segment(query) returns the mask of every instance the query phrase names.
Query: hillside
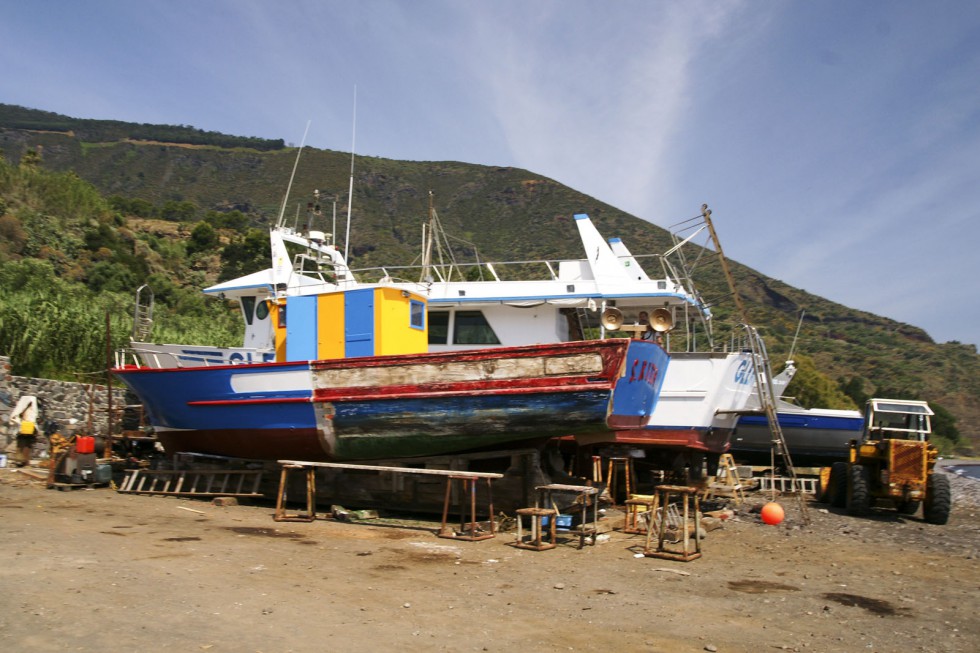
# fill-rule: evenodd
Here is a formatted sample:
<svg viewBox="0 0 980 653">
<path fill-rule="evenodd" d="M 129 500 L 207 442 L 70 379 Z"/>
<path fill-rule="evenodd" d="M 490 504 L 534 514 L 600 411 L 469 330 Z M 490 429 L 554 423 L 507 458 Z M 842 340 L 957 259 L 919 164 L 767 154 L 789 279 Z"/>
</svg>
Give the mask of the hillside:
<svg viewBox="0 0 980 653">
<path fill-rule="evenodd" d="M 247 266 L 246 251 L 261 249 L 261 239 L 248 241 L 247 226 L 264 228 L 276 218 L 296 156 L 295 148 L 255 147 L 221 134 L 194 141 L 192 128 L 170 128 L 176 143 L 144 138 L 151 133 L 166 136 L 168 130 L 113 122 L 113 130 L 89 130 L 93 136 L 64 116 L 0 105 L 0 148 L 8 164 L 19 165 L 26 160 L 50 172 L 75 174 L 106 196 L 122 224 L 115 225 L 130 234 L 131 250 L 177 288 L 190 290 L 231 271 L 237 256 Z M 571 215 L 587 212 L 603 234 L 622 237 L 634 252 L 662 252 L 670 246 L 669 232 L 531 171 L 448 162 L 411 162 L 365 157 L 356 159 L 351 237 L 352 266 L 409 264 L 420 250 L 421 224 L 427 210 L 430 190 L 446 232 L 475 245 L 482 259 L 502 260 L 576 258 L 581 255 Z M 811 358 L 815 368 L 854 397 L 884 395 L 925 398 L 951 413 L 963 438 L 980 445 L 980 367 L 975 346 L 956 343 L 937 344 L 922 329 L 827 301 L 733 262 L 733 270 L 753 321 L 764 335 L 775 365 L 788 354 L 801 310 L 806 312 L 797 351 Z M 347 153 L 310 149 L 303 153 L 285 215 L 302 213 L 315 188 L 321 190 L 327 222 L 336 196 L 338 216 L 346 216 L 350 159 Z M 690 256 L 699 261 L 695 277 L 721 324 L 735 308 L 714 256 Z M 181 232 L 189 247 L 189 270 L 182 270 L 165 229 L 150 227 L 163 206 L 181 207 Z M 247 224 L 234 229 L 194 228 L 202 218 L 221 228 L 220 216 L 240 215 Z M 126 201 L 138 201 L 155 215 L 142 215 Z M 471 259 L 474 248 L 462 244 L 456 254 Z M 692 198 L 691 217 L 697 214 L 703 198 Z M 135 270 L 132 288 L 142 281 Z M 726 221 L 725 215 L 714 215 L 717 223 Z M 316 226 L 331 232 L 330 223 Z"/>
</svg>

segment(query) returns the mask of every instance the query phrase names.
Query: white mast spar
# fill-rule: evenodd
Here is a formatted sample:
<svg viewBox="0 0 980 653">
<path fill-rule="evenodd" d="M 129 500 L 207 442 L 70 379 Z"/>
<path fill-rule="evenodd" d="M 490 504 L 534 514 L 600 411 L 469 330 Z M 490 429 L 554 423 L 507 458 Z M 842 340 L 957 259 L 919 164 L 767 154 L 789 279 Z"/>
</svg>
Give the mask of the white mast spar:
<svg viewBox="0 0 980 653">
<path fill-rule="evenodd" d="M 354 91 L 354 101 L 353 110 L 352 133 L 351 164 L 350 173 L 347 222 L 345 240 L 344 261 L 349 263 L 349 242 L 350 236 L 351 214 L 353 199 L 354 166 L 355 154 L 356 124 L 356 99 L 357 95 L 355 84 Z"/>
<path fill-rule="evenodd" d="M 305 143 L 312 120 L 308 120 L 300 146 L 297 152 L 297 156 L 293 167 L 287 189 L 281 205 L 276 225 L 277 228 L 282 228 L 283 225 L 284 215 L 289 195 L 294 179 L 300 158 L 301 153 Z"/>
</svg>

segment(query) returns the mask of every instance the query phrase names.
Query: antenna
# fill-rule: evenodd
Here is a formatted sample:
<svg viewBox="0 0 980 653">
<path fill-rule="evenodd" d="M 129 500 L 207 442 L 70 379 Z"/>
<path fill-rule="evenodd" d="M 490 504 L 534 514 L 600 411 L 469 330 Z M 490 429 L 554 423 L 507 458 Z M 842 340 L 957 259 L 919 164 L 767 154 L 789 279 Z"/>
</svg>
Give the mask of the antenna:
<svg viewBox="0 0 980 653">
<path fill-rule="evenodd" d="M 276 224 L 277 228 L 281 228 L 283 225 L 284 214 L 288 198 L 297 168 L 302 150 L 305 145 L 305 143 L 310 125 L 312 120 L 308 120 L 301 144 L 297 152 L 297 156 L 293 167 L 286 193 L 282 202 Z"/>
<path fill-rule="evenodd" d="M 345 243 L 344 259 L 349 267 L 349 244 L 350 234 L 351 214 L 353 199 L 353 183 L 355 151 L 356 125 L 356 112 L 357 90 L 355 84 L 354 91 L 353 118 L 352 123 L 352 135 L 351 164 L 349 188 L 348 210 Z"/>
</svg>

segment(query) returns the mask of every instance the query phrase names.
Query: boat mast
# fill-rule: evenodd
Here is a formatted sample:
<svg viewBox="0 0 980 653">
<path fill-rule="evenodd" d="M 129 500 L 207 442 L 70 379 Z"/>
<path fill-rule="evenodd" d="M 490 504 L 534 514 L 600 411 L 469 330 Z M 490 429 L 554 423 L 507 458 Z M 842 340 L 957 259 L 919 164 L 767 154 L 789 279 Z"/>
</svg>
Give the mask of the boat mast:
<svg viewBox="0 0 980 653">
<path fill-rule="evenodd" d="M 431 282 L 433 278 L 431 274 L 432 252 L 434 228 L 434 202 L 432 189 L 429 192 L 429 205 L 428 224 L 423 223 L 423 239 L 422 268 L 420 282 Z"/>
<path fill-rule="evenodd" d="M 308 120 L 300 147 L 299 147 L 285 195 L 282 202 L 276 224 L 276 228 L 283 228 L 284 215 L 289 195 L 297 169 L 303 147 L 304 147 L 311 121 Z"/>
<path fill-rule="evenodd" d="M 805 315 L 805 309 L 802 309 L 800 315 L 796 331 L 793 339 L 790 351 L 788 358 L 788 363 L 792 363 L 799 334 Z"/>
<path fill-rule="evenodd" d="M 354 90 L 353 118 L 352 123 L 352 136 L 351 159 L 349 186 L 347 222 L 345 240 L 345 244 L 344 259 L 346 264 L 349 265 L 349 244 L 350 236 L 351 214 L 353 199 L 354 165 L 355 157 L 356 121 L 356 84 Z"/>
<path fill-rule="evenodd" d="M 750 325 L 747 312 L 736 286 L 726 258 L 710 217 L 711 211 L 706 204 L 702 204 L 702 217 L 703 217 L 715 246 L 725 276 L 732 294 L 741 319 L 743 324 Z"/>
</svg>

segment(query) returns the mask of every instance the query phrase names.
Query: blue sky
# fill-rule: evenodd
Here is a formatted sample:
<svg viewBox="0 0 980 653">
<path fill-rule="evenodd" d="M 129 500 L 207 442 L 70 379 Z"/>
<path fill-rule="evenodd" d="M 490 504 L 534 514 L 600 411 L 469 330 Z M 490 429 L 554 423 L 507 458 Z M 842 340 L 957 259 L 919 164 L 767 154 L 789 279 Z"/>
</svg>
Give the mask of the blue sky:
<svg viewBox="0 0 980 653">
<path fill-rule="evenodd" d="M 354 88 L 357 96 L 356 151 L 361 154 L 407 160 L 450 160 L 530 169 L 664 227 L 697 214 L 702 203 L 710 204 L 726 255 L 777 279 L 840 303 L 922 327 L 936 340 L 980 344 L 980 5 L 972 1 L 661 1 L 504 0 L 301 1 L 279 0 L 0 0 L 0 101 L 81 117 L 185 125 L 234 134 L 300 141 L 310 119 L 309 145 L 345 151 L 351 149 Z"/>
</svg>

